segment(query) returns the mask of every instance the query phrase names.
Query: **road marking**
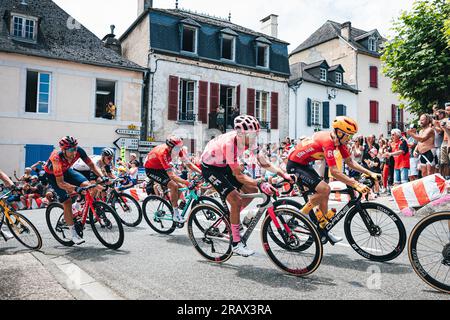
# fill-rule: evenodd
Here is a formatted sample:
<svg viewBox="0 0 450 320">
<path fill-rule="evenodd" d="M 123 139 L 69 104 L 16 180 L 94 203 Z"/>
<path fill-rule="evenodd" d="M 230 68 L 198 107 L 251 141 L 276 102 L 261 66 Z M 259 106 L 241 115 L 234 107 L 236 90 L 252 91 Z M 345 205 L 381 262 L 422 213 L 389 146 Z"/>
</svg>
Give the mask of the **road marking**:
<svg viewBox="0 0 450 320">
<path fill-rule="evenodd" d="M 362 249 L 366 251 L 369 251 L 378 252 L 382 253 L 383 251 L 376 249 L 363 247 L 359 247 Z M 340 243 L 336 243 L 336 245 L 342 246 L 344 247 L 348 247 L 353 249 L 353 247 L 347 243 L 342 243 L 338 242 Z"/>
</svg>

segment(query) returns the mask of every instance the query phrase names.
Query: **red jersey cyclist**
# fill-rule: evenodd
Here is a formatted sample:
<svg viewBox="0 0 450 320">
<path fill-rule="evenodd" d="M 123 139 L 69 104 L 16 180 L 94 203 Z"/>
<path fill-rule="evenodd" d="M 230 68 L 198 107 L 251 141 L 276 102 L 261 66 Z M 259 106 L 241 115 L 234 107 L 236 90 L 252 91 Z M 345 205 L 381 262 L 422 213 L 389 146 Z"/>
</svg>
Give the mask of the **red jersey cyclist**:
<svg viewBox="0 0 450 320">
<path fill-rule="evenodd" d="M 291 177 L 281 170 L 272 165 L 263 154 L 258 153 L 257 146 L 257 139 L 261 128 L 259 122 L 255 117 L 247 115 L 243 115 L 235 118 L 234 123 L 234 131 L 223 134 L 212 140 L 208 143 L 201 157 L 202 165 L 202 172 L 205 179 L 209 181 L 215 190 L 220 194 L 221 198 L 229 202 L 230 206 L 230 218 L 233 240 L 233 252 L 246 257 L 255 253 L 241 242 L 240 232 L 240 213 L 253 199 L 242 199 L 239 191 L 246 193 L 258 193 L 258 186 L 261 191 L 269 195 L 275 190 L 269 183 L 258 181 L 246 175 L 242 172 L 238 159 L 247 149 L 255 155 L 261 167 L 277 174 L 285 179 L 292 181 Z"/>
<path fill-rule="evenodd" d="M 170 136 L 166 139 L 166 143 L 153 148 L 147 155 L 144 166 L 148 178 L 165 187 L 169 187 L 171 202 L 174 211 L 173 218 L 175 222 L 181 223 L 185 222 L 178 209 L 179 191 L 179 185 L 189 186 L 190 182 L 176 175 L 173 169 L 172 163 L 172 157 L 179 157 L 184 164 L 190 169 L 200 174 L 201 174 L 201 170 L 189 161 L 186 151 L 182 150 L 183 144 L 182 139 L 176 136 Z"/>
<path fill-rule="evenodd" d="M 69 194 L 74 193 L 78 187 L 84 187 L 89 185 L 88 180 L 80 173 L 70 167 L 80 158 L 88 165 L 92 172 L 103 180 L 107 179 L 100 170 L 90 159 L 82 148 L 78 147 L 78 142 L 74 137 L 66 136 L 59 141 L 60 151 L 56 150 L 52 152 L 49 159 L 44 167 L 49 183 L 58 196 L 59 201 L 63 204 L 64 210 L 64 217 L 65 221 L 72 233 L 72 241 L 78 245 L 86 242 L 76 232 L 74 226 L 72 208 L 72 203 Z"/>
<path fill-rule="evenodd" d="M 316 132 L 312 137 L 303 139 L 289 156 L 287 166 L 287 173 L 295 175 L 308 189 L 316 192 L 305 205 L 302 210 L 302 214 L 307 214 L 318 205 L 319 209 L 316 214 L 321 228 L 324 228 L 328 222 L 334 215 L 334 211 L 328 211 L 328 201 L 331 190 L 329 185 L 321 179 L 321 178 L 311 165 L 312 161 L 325 159 L 329 167 L 329 171 L 335 179 L 355 188 L 358 191 L 364 193 L 370 192 L 370 188 L 349 177 L 339 170 L 337 166 L 334 151 L 338 150 L 341 154 L 344 161 L 349 168 L 368 175 L 372 178 L 377 181 L 381 179 L 379 175 L 366 169 L 353 160 L 350 155 L 347 145 L 354 135 L 358 130 L 358 125 L 353 119 L 343 116 L 339 116 L 334 121 L 332 125 L 333 129 L 331 132 L 327 131 Z M 329 238 L 335 243 L 344 240 L 328 231 Z"/>
</svg>

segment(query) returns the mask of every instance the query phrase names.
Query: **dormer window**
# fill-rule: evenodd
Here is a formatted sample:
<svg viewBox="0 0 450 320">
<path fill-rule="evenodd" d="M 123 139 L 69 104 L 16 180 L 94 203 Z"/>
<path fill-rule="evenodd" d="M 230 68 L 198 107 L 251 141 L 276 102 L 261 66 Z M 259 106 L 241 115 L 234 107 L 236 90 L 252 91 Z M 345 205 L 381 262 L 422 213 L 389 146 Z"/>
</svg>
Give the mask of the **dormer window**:
<svg viewBox="0 0 450 320">
<path fill-rule="evenodd" d="M 222 37 L 222 49 L 221 58 L 224 59 L 234 61 L 235 59 L 235 47 L 236 38 L 235 36 L 227 35 L 224 34 Z"/>
<path fill-rule="evenodd" d="M 267 39 L 263 37 L 258 37 L 256 40 L 256 63 L 257 67 L 269 68 L 270 62 L 270 48 L 271 42 Z"/>
<path fill-rule="evenodd" d="M 37 34 L 37 23 L 38 19 L 34 17 L 30 17 L 26 16 L 13 14 L 11 21 L 11 34 L 15 39 L 19 40 L 30 41 L 35 42 Z"/>
<path fill-rule="evenodd" d="M 341 85 L 342 85 L 342 73 L 337 72 L 336 75 L 336 84 Z"/>
<path fill-rule="evenodd" d="M 325 81 L 326 83 L 327 79 L 327 70 L 323 68 L 321 68 L 320 71 L 320 79 L 321 81 Z"/>
<path fill-rule="evenodd" d="M 368 49 L 371 51 L 376 52 L 377 50 L 377 38 L 373 37 L 370 37 L 368 41 Z"/>
<path fill-rule="evenodd" d="M 189 26 L 183 26 L 183 27 L 182 50 L 187 52 L 196 53 L 197 53 L 197 28 Z"/>
</svg>

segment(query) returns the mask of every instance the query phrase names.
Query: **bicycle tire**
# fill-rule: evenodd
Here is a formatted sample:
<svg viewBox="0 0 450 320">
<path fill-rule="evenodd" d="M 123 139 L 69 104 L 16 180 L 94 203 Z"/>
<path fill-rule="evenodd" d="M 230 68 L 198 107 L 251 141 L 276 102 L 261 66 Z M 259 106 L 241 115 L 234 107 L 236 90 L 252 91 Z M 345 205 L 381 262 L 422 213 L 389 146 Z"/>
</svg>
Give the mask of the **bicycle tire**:
<svg viewBox="0 0 450 320">
<path fill-rule="evenodd" d="M 416 274 L 426 283 L 430 286 L 437 290 L 450 294 L 450 283 L 446 284 L 441 282 L 436 279 L 426 271 L 420 261 L 419 256 L 417 251 L 417 247 L 418 241 L 425 229 L 430 225 L 441 220 L 447 220 L 447 223 L 450 224 L 450 212 L 446 211 L 442 212 L 438 212 L 424 218 L 414 227 L 410 235 L 408 243 L 408 254 L 410 262 Z M 447 261 L 449 264 L 445 265 L 450 271 L 450 238 L 447 237 L 448 244 L 444 248 L 441 254 L 444 254 L 444 250 L 446 250 Z M 432 248 L 427 247 L 428 251 Z M 448 237 L 450 237 L 450 229 Z"/>
<path fill-rule="evenodd" d="M 310 253 L 303 249 L 299 250 L 301 241 L 296 235 L 292 235 L 291 242 L 290 244 L 284 243 L 280 246 L 277 241 L 272 241 L 283 250 L 282 256 L 286 256 L 286 252 L 290 252 L 296 257 L 300 257 L 303 262 L 308 255 L 312 255 L 311 262 L 298 268 L 287 264 L 295 259 L 290 257 L 287 262 L 283 262 L 278 258 L 276 253 L 277 249 L 275 245 L 270 245 L 269 238 L 274 239 L 269 234 L 269 230 L 272 220 L 271 216 L 267 215 L 262 224 L 261 231 L 261 238 L 264 250 L 271 261 L 282 271 L 295 276 L 307 276 L 313 273 L 320 266 L 323 255 L 323 246 L 318 233 L 314 225 L 303 215 L 289 208 L 278 208 L 273 210 L 277 218 L 282 215 L 287 213 L 296 219 L 300 220 L 302 224 L 308 228 L 309 236 L 303 241 L 308 241 L 312 237 L 314 242 L 307 248 L 310 249 Z M 284 228 L 280 231 L 287 232 Z M 273 233 L 275 228 L 271 228 Z M 315 248 L 310 247 L 315 244 Z M 283 226 L 281 223 L 281 229 Z"/>
<path fill-rule="evenodd" d="M 69 247 L 74 245 L 74 242 L 71 240 L 63 240 L 66 239 L 71 239 L 72 237 L 71 233 L 68 226 L 64 220 L 64 208 L 62 204 L 54 202 L 50 204 L 46 209 L 46 222 L 52 236 L 61 244 Z M 52 218 L 54 216 L 56 216 L 56 219 L 53 223 Z M 62 233 L 63 237 L 62 239 L 58 233 Z M 62 210 L 60 212 L 53 213 L 58 210 Z M 65 237 L 65 229 L 68 237 Z"/>
<path fill-rule="evenodd" d="M 176 224 L 173 220 L 173 209 L 171 204 L 166 200 L 158 196 L 152 195 L 146 197 L 142 205 L 143 216 L 148 225 L 155 231 L 161 234 L 169 234 L 173 233 L 176 228 Z M 150 201 L 157 201 L 161 202 L 157 206 L 157 212 L 153 213 L 148 212 L 147 206 Z M 167 229 L 165 229 L 163 224 L 165 220 L 166 222 Z M 167 209 L 170 214 L 166 213 Z M 160 207 L 161 205 L 165 207 Z"/>
<path fill-rule="evenodd" d="M 209 204 L 217 207 L 220 211 L 224 213 L 226 212 L 224 208 L 223 207 L 222 203 L 210 197 L 206 196 L 200 196 L 196 201 L 195 199 L 191 207 L 191 210 L 195 207 L 200 204 Z M 197 226 L 197 227 L 201 228 L 202 227 L 196 220 L 193 221 L 196 222 Z M 213 214 L 213 212 L 210 213 Z"/>
<path fill-rule="evenodd" d="M 111 207 L 115 209 L 120 219 L 123 224 L 129 227 L 136 227 L 141 223 L 143 214 L 142 213 L 142 209 L 140 205 L 135 198 L 128 194 L 124 193 L 118 193 L 117 196 L 113 197 L 111 203 L 110 202 Z M 135 207 L 138 216 L 134 219 L 125 220 L 125 215 L 127 215 L 127 210 L 123 209 L 123 208 L 127 206 L 131 207 L 131 206 Z M 120 209 L 122 209 L 125 214 L 118 214 L 122 210 L 117 211 L 116 204 L 118 204 Z M 126 203 L 123 198 L 127 199 Z"/>
<path fill-rule="evenodd" d="M 32 224 L 30 220 L 23 215 L 14 211 L 9 213 L 10 219 L 15 220 L 12 225 L 9 220 L 5 217 L 6 223 L 9 229 L 15 238 L 23 245 L 28 248 L 33 250 L 37 250 L 41 249 L 42 245 L 42 238 L 39 232 L 36 227 Z M 25 241 L 21 236 L 25 233 L 23 232 L 33 233 L 38 241 L 34 244 L 30 244 Z"/>
<path fill-rule="evenodd" d="M 97 218 L 94 216 L 93 211 L 89 207 L 89 222 L 95 235 L 100 242 L 107 248 L 116 250 L 120 248 L 124 241 L 124 230 L 120 219 L 118 215 L 114 209 L 110 206 L 104 202 L 100 201 L 94 201 L 92 204 L 95 210 Z M 115 227 L 113 223 L 115 223 L 118 230 L 118 235 L 117 240 L 113 242 L 109 242 L 105 237 L 101 235 L 98 228 L 105 230 L 107 229 L 111 230 Z M 111 217 L 106 217 L 105 213 L 109 212 Z M 97 220 L 98 217 L 101 221 Z"/>
<path fill-rule="evenodd" d="M 406 245 L 407 237 L 405 228 L 399 216 L 386 206 L 377 203 L 369 202 L 365 202 L 360 204 L 363 210 L 367 212 L 367 209 L 371 209 L 385 214 L 386 216 L 382 222 L 380 218 L 381 224 L 385 221 L 393 221 L 398 232 L 398 242 L 393 245 L 392 251 L 385 254 L 378 255 L 368 251 L 368 249 L 375 251 L 381 251 L 377 249 L 377 242 L 381 247 L 382 241 L 389 244 L 389 241 L 385 238 L 381 240 L 384 232 L 380 229 L 381 233 L 380 235 L 374 236 L 370 235 L 369 240 L 365 242 L 367 243 L 371 242 L 370 237 L 373 237 L 373 243 L 375 243 L 375 249 L 366 247 L 363 245 L 358 244 L 354 237 L 355 236 L 352 231 L 352 223 L 357 213 L 361 214 L 359 210 L 354 206 L 347 214 L 344 225 L 344 229 L 346 237 L 350 245 L 358 254 L 371 261 L 382 262 L 391 261 L 400 255 L 403 251 Z M 366 227 L 362 221 L 359 229 L 363 229 L 362 226 Z M 394 227 L 383 230 L 385 231 L 391 229 Z M 357 225 L 355 221 L 353 225 Z M 378 222 L 374 221 L 375 225 Z M 368 232 L 367 227 L 365 230 Z M 377 225 L 376 227 L 381 227 Z M 382 254 L 383 250 L 381 250 Z"/>
<path fill-rule="evenodd" d="M 191 210 L 188 220 L 188 235 L 195 249 L 203 258 L 216 263 L 223 263 L 232 257 L 232 237 L 231 226 L 227 216 L 218 208 L 214 206 L 206 204 L 199 204 Z M 199 231 L 194 230 L 194 227 L 201 221 L 205 219 L 209 221 L 209 228 L 207 224 L 198 229 Z M 208 216 L 212 218 L 210 220 L 206 214 L 201 211 L 206 210 L 209 212 L 214 212 L 214 216 Z M 220 247 L 218 255 L 211 255 L 217 252 L 214 243 Z M 210 245 L 211 253 L 203 249 L 203 243 L 207 249 Z M 195 238 L 198 233 L 200 242 Z M 214 225 L 218 225 L 215 228 Z"/>
</svg>

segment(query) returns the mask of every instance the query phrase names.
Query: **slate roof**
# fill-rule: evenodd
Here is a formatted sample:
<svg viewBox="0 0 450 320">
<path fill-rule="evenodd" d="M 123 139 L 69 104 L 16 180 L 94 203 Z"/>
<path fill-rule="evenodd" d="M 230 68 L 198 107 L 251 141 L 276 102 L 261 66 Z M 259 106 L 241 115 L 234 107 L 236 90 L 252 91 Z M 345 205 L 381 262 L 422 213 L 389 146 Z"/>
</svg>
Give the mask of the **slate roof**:
<svg viewBox="0 0 450 320">
<path fill-rule="evenodd" d="M 289 84 L 292 85 L 301 80 L 321 85 L 350 91 L 354 93 L 358 93 L 359 91 L 353 87 L 345 83 L 339 85 L 332 81 L 327 77 L 327 81 L 322 81 L 307 71 L 312 68 L 311 66 L 316 67 L 320 66 L 324 61 L 323 59 L 322 61 L 316 62 L 312 64 L 308 64 L 301 62 L 290 65 L 291 75 L 289 79 Z M 333 66 L 329 68 L 336 68 L 339 66 Z"/>
<path fill-rule="evenodd" d="M 334 39 L 338 38 L 341 34 L 341 30 L 342 24 L 329 20 L 325 23 L 308 38 L 302 43 L 294 50 L 290 53 L 290 57 L 291 56 L 296 53 L 306 50 L 310 48 Z M 352 25 L 350 33 L 350 39 L 347 41 L 360 52 L 374 56 L 378 57 L 382 54 L 373 52 L 369 50 L 356 41 L 355 38 L 359 38 L 364 35 L 369 35 L 373 33 L 377 29 L 370 31 L 366 31 L 356 28 L 355 29 Z M 381 38 L 382 43 L 383 42 L 388 40 L 384 38 Z"/>
<path fill-rule="evenodd" d="M 111 49 L 104 47 L 101 40 L 97 36 L 81 25 L 77 28 L 68 28 L 68 21 L 73 23 L 68 14 L 51 0 L 27 0 L 28 5 L 21 5 L 21 0 L 0 0 L 0 51 L 29 55 L 93 65 L 140 71 L 144 71 L 144 68 L 126 59 Z M 12 39 L 9 32 L 9 15 L 11 11 L 39 18 L 39 26 L 37 39 L 37 43 L 28 43 Z"/>
</svg>

